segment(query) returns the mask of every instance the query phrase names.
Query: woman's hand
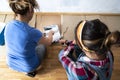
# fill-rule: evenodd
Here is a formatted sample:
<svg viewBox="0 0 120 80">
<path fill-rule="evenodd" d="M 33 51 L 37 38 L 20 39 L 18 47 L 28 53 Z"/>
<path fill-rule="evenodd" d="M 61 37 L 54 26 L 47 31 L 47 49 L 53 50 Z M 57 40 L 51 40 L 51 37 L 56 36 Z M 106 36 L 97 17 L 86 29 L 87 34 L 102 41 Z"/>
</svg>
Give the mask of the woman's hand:
<svg viewBox="0 0 120 80">
<path fill-rule="evenodd" d="M 59 42 L 61 44 L 65 44 L 66 40 L 62 39 L 60 39 Z"/>
<path fill-rule="evenodd" d="M 49 35 L 53 36 L 54 35 L 54 31 L 51 30 L 48 34 Z"/>
<path fill-rule="evenodd" d="M 72 43 L 75 44 L 76 44 L 76 41 L 74 39 Z"/>
<path fill-rule="evenodd" d="M 66 40 L 62 39 L 60 39 L 59 42 L 60 44 L 65 45 L 63 44 L 69 45 L 70 43 L 75 44 L 76 44 L 76 41 L 75 40 L 71 41 Z"/>
</svg>

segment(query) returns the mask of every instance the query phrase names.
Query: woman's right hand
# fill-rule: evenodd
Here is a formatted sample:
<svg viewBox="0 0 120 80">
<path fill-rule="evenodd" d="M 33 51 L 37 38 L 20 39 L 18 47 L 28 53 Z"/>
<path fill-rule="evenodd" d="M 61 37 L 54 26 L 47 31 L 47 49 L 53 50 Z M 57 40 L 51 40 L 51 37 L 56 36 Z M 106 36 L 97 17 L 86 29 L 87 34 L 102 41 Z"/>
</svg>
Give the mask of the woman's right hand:
<svg viewBox="0 0 120 80">
<path fill-rule="evenodd" d="M 66 41 L 67 40 L 61 39 L 59 41 L 60 44 L 64 44 Z"/>
<path fill-rule="evenodd" d="M 55 32 L 51 30 L 48 34 L 48 36 L 51 35 L 49 36 L 53 36 Z"/>
<path fill-rule="evenodd" d="M 51 45 L 52 43 L 54 32 L 55 31 L 51 31 L 47 33 L 47 38 L 46 36 L 42 36 L 42 37 L 38 43 L 38 44 Z"/>
</svg>

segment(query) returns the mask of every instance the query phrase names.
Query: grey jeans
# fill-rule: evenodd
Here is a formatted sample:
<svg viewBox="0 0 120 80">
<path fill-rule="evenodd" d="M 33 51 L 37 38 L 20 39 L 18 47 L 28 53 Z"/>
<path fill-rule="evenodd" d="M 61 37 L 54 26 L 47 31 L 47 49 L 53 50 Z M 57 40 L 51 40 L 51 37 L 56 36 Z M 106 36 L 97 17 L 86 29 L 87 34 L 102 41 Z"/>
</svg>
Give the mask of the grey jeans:
<svg viewBox="0 0 120 80">
<path fill-rule="evenodd" d="M 45 45 L 40 44 L 40 46 L 39 44 L 36 48 L 36 52 L 39 58 L 40 62 L 40 64 L 41 64 L 45 56 L 46 49 Z"/>
</svg>

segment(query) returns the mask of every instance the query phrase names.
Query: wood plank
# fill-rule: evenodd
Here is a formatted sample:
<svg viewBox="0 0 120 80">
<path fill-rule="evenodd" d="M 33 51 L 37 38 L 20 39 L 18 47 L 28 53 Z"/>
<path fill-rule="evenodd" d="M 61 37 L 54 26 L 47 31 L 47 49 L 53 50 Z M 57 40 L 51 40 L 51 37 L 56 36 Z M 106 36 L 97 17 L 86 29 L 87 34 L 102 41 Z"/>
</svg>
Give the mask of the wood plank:
<svg viewBox="0 0 120 80">
<path fill-rule="evenodd" d="M 4 22 L 5 20 L 6 14 L 0 14 L 0 22 Z"/>
<path fill-rule="evenodd" d="M 85 16 L 74 16 L 64 15 L 61 17 L 62 18 L 61 21 L 62 28 L 61 26 L 62 30 L 61 28 L 62 34 L 67 28 L 68 26 L 68 29 L 64 35 L 64 39 L 71 40 L 75 39 L 74 38 L 74 30 L 77 25 L 81 20 L 85 20 Z"/>
<path fill-rule="evenodd" d="M 7 14 L 5 19 L 5 23 L 7 23 L 12 20 L 14 19 L 14 14 Z"/>
<path fill-rule="evenodd" d="M 36 15 L 34 14 L 32 19 L 29 23 L 30 26 L 32 27 L 36 27 Z"/>
<path fill-rule="evenodd" d="M 100 15 L 88 15 L 90 16 L 85 16 L 86 18 L 86 20 L 91 20 L 96 19 L 100 19 Z"/>
<path fill-rule="evenodd" d="M 57 24 L 59 27 L 60 30 L 61 22 L 61 16 L 59 15 L 37 15 L 37 25 L 36 26 L 39 30 L 44 31 L 43 28 L 44 27 L 50 25 Z"/>
<path fill-rule="evenodd" d="M 67 78 L 66 73 L 64 69 L 58 60 L 58 54 L 61 49 L 65 47 L 59 46 L 61 45 L 57 46 L 53 45 L 48 47 L 47 48 L 47 53 L 42 65 L 44 67 L 40 70 L 39 70 L 37 75 L 33 78 L 31 78 L 27 76 L 25 76 L 25 74 L 18 72 L 15 71 L 8 68 L 7 64 L 6 66 L 5 54 L 3 58 L 0 58 L 0 76 L 1 74 L 0 80 L 4 79 L 5 80 L 59 80 L 57 79 L 67 80 Z M 112 49 L 114 54 L 115 54 L 114 58 L 115 57 L 114 71 L 113 69 L 112 79 L 110 80 L 119 80 L 120 78 L 120 67 L 119 69 L 120 64 L 118 59 L 115 58 L 118 57 L 117 55 L 119 55 L 120 51 L 119 52 L 120 48 L 119 46 L 119 48 L 117 47 L 118 48 L 113 47 Z M 52 55 L 54 56 L 49 56 L 49 59 L 47 55 Z"/>
<path fill-rule="evenodd" d="M 36 28 L 40 30 L 41 31 L 43 31 L 42 22 L 42 16 L 40 15 L 36 15 Z"/>
<path fill-rule="evenodd" d="M 52 45 L 48 47 L 47 46 L 47 51 L 45 59 L 44 58 L 43 65 L 42 63 L 43 68 L 39 70 L 37 75 L 33 78 L 29 77 L 22 73 L 14 71 L 14 70 L 9 69 L 7 65 L 6 64 L 6 60 L 5 56 L 7 55 L 4 55 L 4 57 L 0 58 L 0 76 L 1 74 L 0 80 L 4 79 L 5 80 L 59 80 L 57 79 L 67 80 L 67 78 L 64 68 L 63 68 L 58 60 L 58 55 L 59 51 L 64 47 L 60 46 L 57 46 L 59 45 L 55 46 L 54 44 Z M 49 59 L 47 55 L 55 55 L 53 56 L 49 56 Z M 52 48 L 52 52 L 50 53 L 49 53 L 51 50 Z M 54 76 L 55 75 L 57 76 Z"/>
<path fill-rule="evenodd" d="M 120 16 L 101 16 L 102 21 L 109 27 L 110 31 L 112 31 L 119 30 L 120 32 Z"/>
<path fill-rule="evenodd" d="M 120 63 L 120 54 L 119 56 L 120 52 L 120 47 L 113 46 L 111 49 L 113 53 L 114 57 L 114 65 L 113 69 L 112 78 L 111 80 L 119 80 L 120 78 L 119 74 L 120 76 L 120 66 L 119 68 L 120 64 L 119 61 Z"/>
<path fill-rule="evenodd" d="M 88 13 L 76 12 L 78 13 L 74 12 L 35 12 L 35 14 L 40 15 L 49 15 L 47 14 L 52 15 L 72 15 L 70 16 L 76 15 L 80 16 L 91 15 L 100 15 L 107 16 L 105 15 L 110 16 L 120 16 L 120 13 Z M 0 12 L 0 14 L 15 14 L 12 12 Z"/>
</svg>

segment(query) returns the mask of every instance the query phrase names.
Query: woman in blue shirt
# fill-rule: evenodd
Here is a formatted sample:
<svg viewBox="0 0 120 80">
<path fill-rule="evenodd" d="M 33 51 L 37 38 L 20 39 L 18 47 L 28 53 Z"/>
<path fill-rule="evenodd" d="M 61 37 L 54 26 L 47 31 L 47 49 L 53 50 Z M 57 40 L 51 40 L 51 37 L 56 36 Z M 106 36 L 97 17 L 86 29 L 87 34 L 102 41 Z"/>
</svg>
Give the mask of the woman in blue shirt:
<svg viewBox="0 0 120 80">
<path fill-rule="evenodd" d="M 16 16 L 15 20 L 13 20 L 6 25 L 5 34 L 5 40 L 7 51 L 7 63 L 9 67 L 13 69 L 18 71 L 27 73 L 28 76 L 34 77 L 36 73 L 36 69 L 40 66 L 45 53 L 45 45 L 50 45 L 52 43 L 53 31 L 52 31 L 48 33 L 48 37 L 44 37 L 41 31 L 38 30 L 32 27 L 28 24 L 31 19 L 32 19 L 34 11 L 34 8 L 38 8 L 38 4 L 37 4 L 36 0 L 9 0 L 9 5 L 15 14 Z M 40 52 L 39 50 L 40 48 Z"/>
</svg>

